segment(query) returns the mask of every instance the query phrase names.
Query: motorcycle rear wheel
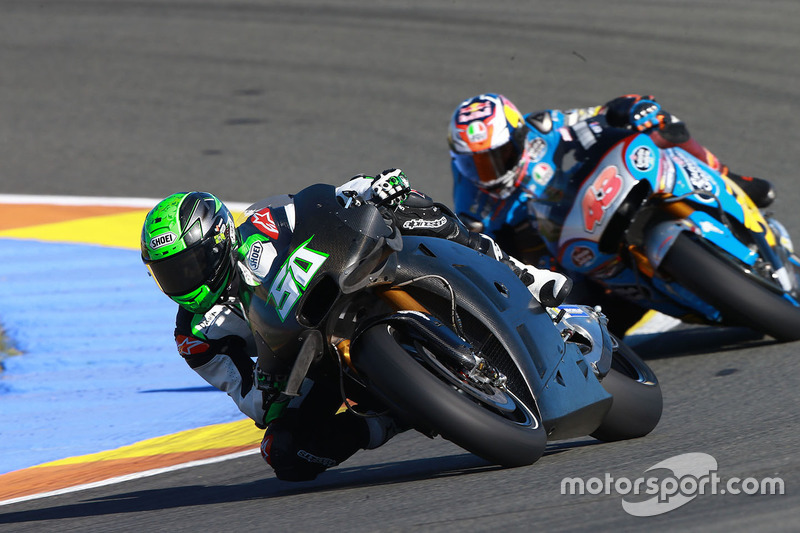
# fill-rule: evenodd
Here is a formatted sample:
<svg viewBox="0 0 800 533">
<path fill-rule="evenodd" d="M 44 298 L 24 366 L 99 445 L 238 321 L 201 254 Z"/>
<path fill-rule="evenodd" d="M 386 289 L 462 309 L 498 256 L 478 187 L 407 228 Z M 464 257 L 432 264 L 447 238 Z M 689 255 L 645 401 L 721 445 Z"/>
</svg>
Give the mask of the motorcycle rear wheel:
<svg viewBox="0 0 800 533">
<path fill-rule="evenodd" d="M 654 373 L 649 367 L 630 347 L 616 339 L 618 346 L 614 349 L 611 369 L 601 382 L 603 388 L 613 396 L 613 403 L 601 424 L 590 436 L 608 442 L 642 437 L 650 433 L 656 426 L 661 418 L 663 407 L 663 399 L 659 383 Z"/>
<path fill-rule="evenodd" d="M 404 338 L 402 333 L 386 324 L 378 324 L 360 335 L 351 352 L 352 361 L 360 374 L 367 377 L 371 389 L 402 414 L 403 418 L 425 432 L 434 431 L 444 438 L 493 463 L 508 467 L 514 467 L 532 464 L 540 458 L 546 446 L 546 434 L 538 416 L 509 392 L 495 387 L 483 387 L 484 393 L 444 365 L 430 362 L 431 352 L 419 353 L 425 350 Z"/>
<path fill-rule="evenodd" d="M 662 262 L 662 268 L 673 278 L 700 298 L 720 311 L 726 324 L 744 326 L 769 335 L 780 341 L 792 341 L 800 339 L 800 308 L 764 286 L 723 258 L 716 256 L 712 250 L 685 234 L 680 234 Z"/>
</svg>

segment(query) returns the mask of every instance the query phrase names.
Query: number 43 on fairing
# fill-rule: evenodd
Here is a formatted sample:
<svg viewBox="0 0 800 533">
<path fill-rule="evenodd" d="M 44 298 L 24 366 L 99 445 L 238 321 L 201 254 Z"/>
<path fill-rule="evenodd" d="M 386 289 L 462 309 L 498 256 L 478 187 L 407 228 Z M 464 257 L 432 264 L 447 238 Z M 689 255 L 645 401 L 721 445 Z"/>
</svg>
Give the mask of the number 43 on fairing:
<svg viewBox="0 0 800 533">
<path fill-rule="evenodd" d="M 313 236 L 295 250 L 281 267 L 276 276 L 270 289 L 268 301 L 273 301 L 277 312 L 282 322 L 294 306 L 299 298 L 307 288 L 310 281 L 328 257 L 325 253 L 313 250 L 307 247 Z"/>
</svg>

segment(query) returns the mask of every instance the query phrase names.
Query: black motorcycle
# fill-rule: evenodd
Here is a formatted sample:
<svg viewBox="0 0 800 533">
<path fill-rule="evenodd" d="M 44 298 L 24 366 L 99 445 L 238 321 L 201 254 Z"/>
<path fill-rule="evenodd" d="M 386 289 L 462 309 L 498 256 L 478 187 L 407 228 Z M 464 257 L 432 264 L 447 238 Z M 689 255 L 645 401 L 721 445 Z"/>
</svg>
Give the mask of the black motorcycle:
<svg viewBox="0 0 800 533">
<path fill-rule="evenodd" d="M 352 196 L 343 206 L 331 185 L 313 185 L 295 195 L 270 198 L 249 208 L 239 232 L 249 248 L 244 305 L 260 346 L 259 366 L 266 356 L 281 359 L 292 368 L 284 394 L 297 395 L 303 379 L 312 372 L 340 382 L 344 404 L 358 412 L 351 399 L 367 396 L 374 399 L 408 425 L 431 437 L 438 435 L 493 463 L 505 466 L 529 465 L 540 458 L 548 441 L 589 435 L 607 441 L 641 437 L 651 432 L 661 418 L 662 400 L 659 384 L 651 369 L 628 347 L 608 333 L 605 316 L 593 307 L 574 305 L 543 309 L 509 267 L 474 250 L 442 238 L 402 236 L 375 206 Z M 278 236 L 264 221 L 270 210 L 293 202 L 295 231 Z M 267 241 L 268 234 L 278 251 L 267 272 L 260 272 L 258 259 Z"/>
</svg>

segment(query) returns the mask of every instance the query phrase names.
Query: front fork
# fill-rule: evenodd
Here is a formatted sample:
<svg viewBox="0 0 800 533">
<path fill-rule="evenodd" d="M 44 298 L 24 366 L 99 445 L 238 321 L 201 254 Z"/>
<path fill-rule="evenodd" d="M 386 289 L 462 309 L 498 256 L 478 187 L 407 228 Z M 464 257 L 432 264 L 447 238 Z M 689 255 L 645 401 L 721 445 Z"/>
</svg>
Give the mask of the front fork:
<svg viewBox="0 0 800 533">
<path fill-rule="evenodd" d="M 404 290 L 387 285 L 375 287 L 375 293 L 395 311 L 406 310 L 416 311 L 421 313 L 430 314 L 426 308 Z M 334 346 L 342 362 L 355 371 L 350 358 L 350 339 L 343 339 Z"/>
<path fill-rule="evenodd" d="M 489 383 L 498 388 L 505 388 L 506 377 L 473 350 L 472 345 L 449 327 L 442 323 L 423 305 L 407 292 L 400 288 L 387 285 L 375 287 L 375 293 L 397 313 L 379 320 L 377 322 L 402 323 L 415 335 L 438 347 L 437 352 L 448 364 L 459 370 L 464 378 L 474 382 Z M 343 339 L 334 346 L 340 358 L 348 367 L 357 372 L 351 361 L 350 352 L 350 339 Z M 423 314 L 426 318 L 422 319 Z"/>
</svg>

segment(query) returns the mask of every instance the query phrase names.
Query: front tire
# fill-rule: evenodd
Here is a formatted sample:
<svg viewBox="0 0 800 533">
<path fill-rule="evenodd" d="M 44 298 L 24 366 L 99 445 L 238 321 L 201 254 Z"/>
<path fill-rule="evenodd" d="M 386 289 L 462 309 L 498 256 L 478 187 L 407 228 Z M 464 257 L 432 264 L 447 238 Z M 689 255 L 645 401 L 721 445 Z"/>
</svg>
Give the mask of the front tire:
<svg viewBox="0 0 800 533">
<path fill-rule="evenodd" d="M 800 308 L 776 293 L 763 286 L 732 264 L 717 256 L 710 250 L 683 233 L 678 236 L 662 262 L 663 269 L 677 282 L 720 311 L 726 323 L 748 327 L 769 335 L 780 341 L 792 341 L 800 339 Z"/>
<path fill-rule="evenodd" d="M 657 425 L 661 417 L 663 409 L 663 399 L 659 383 L 654 373 L 644 361 L 628 346 L 615 338 L 617 345 L 614 351 L 611 369 L 601 382 L 603 388 L 613 396 L 613 403 L 601 424 L 590 436 L 608 442 L 642 437 L 650 433 Z"/>
<path fill-rule="evenodd" d="M 546 446 L 546 434 L 538 416 L 507 391 L 495 388 L 483 401 L 475 388 L 465 382 L 459 387 L 457 373 L 449 373 L 440 365 L 427 365 L 423 354 L 403 337 L 402 333 L 384 323 L 372 327 L 359 336 L 351 352 L 352 360 L 359 373 L 367 378 L 371 389 L 417 427 L 435 431 L 444 438 L 493 463 L 508 467 L 514 467 L 532 464 L 540 458 Z M 509 401 L 508 406 L 497 410 L 492 399 L 492 394 Z"/>
</svg>

